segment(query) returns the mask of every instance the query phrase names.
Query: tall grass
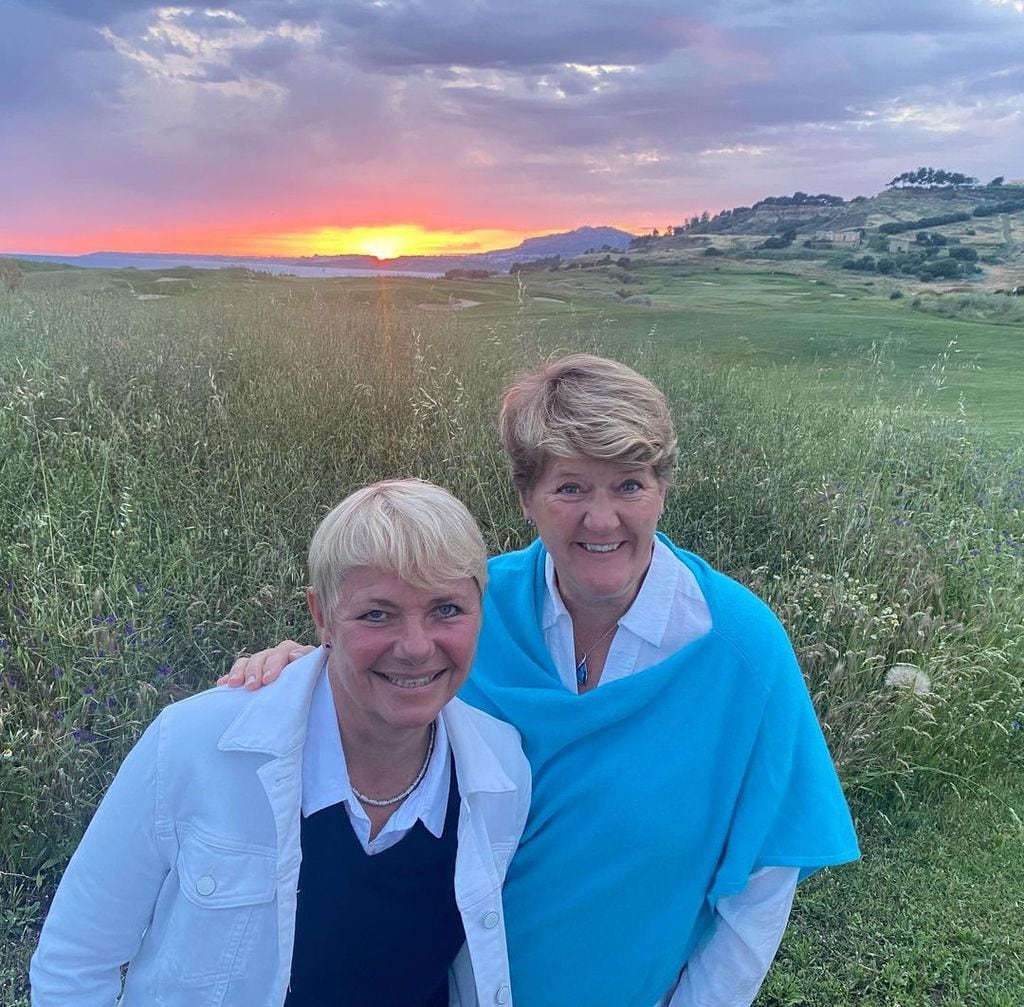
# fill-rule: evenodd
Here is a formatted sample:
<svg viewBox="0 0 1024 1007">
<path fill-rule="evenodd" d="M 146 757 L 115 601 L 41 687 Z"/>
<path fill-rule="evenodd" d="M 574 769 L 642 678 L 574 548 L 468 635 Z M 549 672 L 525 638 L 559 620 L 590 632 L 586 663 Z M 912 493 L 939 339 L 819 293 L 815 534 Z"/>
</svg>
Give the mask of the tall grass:
<svg viewBox="0 0 1024 1007">
<path fill-rule="evenodd" d="M 124 291 L 39 291 L 0 300 L 0 896 L 17 926 L 30 924 L 124 752 L 161 704 L 211 683 L 239 648 L 309 632 L 303 604 L 304 557 L 311 531 L 325 510 L 359 484 L 390 475 L 419 475 L 445 484 L 469 504 L 495 552 L 527 540 L 495 436 L 496 400 L 506 379 L 561 346 L 609 351 L 638 367 L 666 388 L 679 423 L 684 461 L 662 525 L 675 539 L 754 587 L 784 619 L 794 640 L 829 740 L 851 794 L 888 799 L 896 790 L 984 779 L 987 770 L 1021 762 L 1024 617 L 1024 457 L 991 453 L 956 424 L 876 404 L 861 383 L 847 398 L 827 401 L 784 373 L 722 367 L 697 354 L 676 358 L 655 338 L 624 348 L 600 318 L 584 326 L 570 313 L 542 326 L 526 307 L 482 315 L 419 311 L 422 289 L 404 282 L 374 291 L 367 284 L 274 282 L 215 284 L 184 297 L 140 303 Z M 913 664 L 928 681 L 920 690 L 885 683 L 887 668 Z"/>
</svg>

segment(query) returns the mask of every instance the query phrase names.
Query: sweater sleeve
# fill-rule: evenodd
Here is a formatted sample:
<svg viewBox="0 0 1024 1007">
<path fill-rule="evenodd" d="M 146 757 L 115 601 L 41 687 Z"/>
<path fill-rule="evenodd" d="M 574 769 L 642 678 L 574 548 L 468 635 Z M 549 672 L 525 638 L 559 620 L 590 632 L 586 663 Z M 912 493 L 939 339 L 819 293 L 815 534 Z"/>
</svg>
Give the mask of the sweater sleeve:
<svg viewBox="0 0 1024 1007">
<path fill-rule="evenodd" d="M 129 753 L 97 810 L 65 872 L 46 919 L 30 969 L 32 1007 L 113 1007 L 121 991 L 121 965 L 134 957 L 149 924 L 159 892 L 171 866 L 161 849 L 157 831 L 158 761 L 161 721 L 159 717 Z"/>
</svg>

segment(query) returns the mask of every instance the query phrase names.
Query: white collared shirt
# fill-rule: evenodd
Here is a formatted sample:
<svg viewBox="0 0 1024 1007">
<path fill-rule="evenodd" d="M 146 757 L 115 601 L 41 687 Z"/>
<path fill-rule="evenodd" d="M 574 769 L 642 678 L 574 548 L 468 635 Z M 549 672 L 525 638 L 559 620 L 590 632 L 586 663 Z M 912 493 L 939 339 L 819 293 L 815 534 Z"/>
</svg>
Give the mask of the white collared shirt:
<svg viewBox="0 0 1024 1007">
<path fill-rule="evenodd" d="M 620 618 L 598 685 L 608 683 L 654 666 L 708 632 L 712 625 L 710 612 L 692 571 L 678 559 L 664 543 L 656 538 L 649 568 L 636 598 L 628 611 Z M 565 688 L 577 692 L 575 649 L 572 620 L 557 589 L 553 562 L 549 554 L 544 565 L 548 590 L 544 599 L 542 616 L 544 639 Z"/>
<path fill-rule="evenodd" d="M 307 737 L 303 755 L 301 810 L 304 818 L 342 801 L 357 838 L 367 854 L 378 854 L 395 845 L 420 821 L 438 839 L 443 831 L 450 791 L 449 744 L 443 718 L 437 716 L 434 748 L 424 778 L 416 788 L 398 807 L 375 837 L 370 839 L 371 823 L 362 805 L 355 796 L 350 781 L 328 675 L 325 667 L 315 685 L 309 712 Z"/>
<path fill-rule="evenodd" d="M 678 982 L 654 1007 L 750 1007 L 775 956 L 786 926 L 798 877 L 797 868 L 768 866 L 752 873 L 743 892 L 720 899 L 713 924 L 691 956 Z M 597 687 L 649 669 L 711 630 L 711 613 L 693 572 L 659 539 L 655 539 L 650 565 L 633 604 L 619 620 Z M 547 555 L 545 569 L 547 588 L 541 612 L 544 639 L 565 689 L 577 693 L 575 641 L 571 617 L 559 593 L 552 558 Z"/>
</svg>

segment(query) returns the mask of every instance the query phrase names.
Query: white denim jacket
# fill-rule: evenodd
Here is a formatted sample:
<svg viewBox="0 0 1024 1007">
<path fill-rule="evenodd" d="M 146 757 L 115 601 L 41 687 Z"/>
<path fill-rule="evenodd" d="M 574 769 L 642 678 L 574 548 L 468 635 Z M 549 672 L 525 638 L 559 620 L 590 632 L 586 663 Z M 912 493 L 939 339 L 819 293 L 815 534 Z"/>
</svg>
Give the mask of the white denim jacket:
<svg viewBox="0 0 1024 1007">
<path fill-rule="evenodd" d="M 121 1007 L 282 1007 L 290 975 L 300 857 L 301 766 L 310 700 L 324 657 L 319 649 L 299 661 L 274 686 L 254 693 L 225 688 L 212 690 L 170 706 L 161 713 L 126 758 L 68 866 L 45 923 L 31 967 L 32 1004 L 36 1007 L 113 1007 L 121 991 L 121 964 L 128 962 Z M 505 872 L 525 824 L 531 789 L 530 770 L 514 729 L 454 699 L 441 711 L 456 765 L 461 797 L 455 879 L 456 896 L 467 939 L 450 972 L 451 1007 L 512 1003 L 501 891 Z"/>
</svg>

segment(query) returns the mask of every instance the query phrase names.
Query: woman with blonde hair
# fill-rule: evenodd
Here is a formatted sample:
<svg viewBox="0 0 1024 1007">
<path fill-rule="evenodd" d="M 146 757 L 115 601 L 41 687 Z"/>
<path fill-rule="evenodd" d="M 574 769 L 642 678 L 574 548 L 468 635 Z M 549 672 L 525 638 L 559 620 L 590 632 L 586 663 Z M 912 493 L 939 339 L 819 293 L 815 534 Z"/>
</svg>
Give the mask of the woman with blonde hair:
<svg viewBox="0 0 1024 1007">
<path fill-rule="evenodd" d="M 777 619 L 755 595 L 656 532 L 677 459 L 676 435 L 665 397 L 651 382 L 619 362 L 574 354 L 518 379 L 505 391 L 499 429 L 525 518 L 539 536 L 529 548 L 491 559 L 480 648 L 461 698 L 518 727 L 533 771 L 532 810 L 504 890 L 510 961 L 517 996 L 530 1007 L 561 1007 L 579 1002 L 598 1007 L 749 1007 L 782 939 L 796 883 L 820 867 L 851 861 L 859 855 L 850 817 L 790 642 Z M 288 641 L 232 668 L 231 683 L 253 686 L 275 677 L 298 645 Z"/>
<path fill-rule="evenodd" d="M 276 687 L 257 694 L 216 689 L 165 708 L 128 755 L 86 832 L 55 895 L 30 972 L 35 1007 L 134 1005 L 175 1007 L 323 1007 L 439 1007 L 511 1002 L 501 886 L 530 804 L 530 773 L 515 730 L 453 697 L 468 676 L 478 636 L 487 570 L 483 538 L 466 508 L 443 489 L 417 480 L 394 480 L 362 488 L 333 509 L 320 524 L 310 545 L 308 602 L 320 641 Z"/>
</svg>

